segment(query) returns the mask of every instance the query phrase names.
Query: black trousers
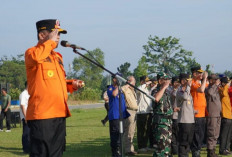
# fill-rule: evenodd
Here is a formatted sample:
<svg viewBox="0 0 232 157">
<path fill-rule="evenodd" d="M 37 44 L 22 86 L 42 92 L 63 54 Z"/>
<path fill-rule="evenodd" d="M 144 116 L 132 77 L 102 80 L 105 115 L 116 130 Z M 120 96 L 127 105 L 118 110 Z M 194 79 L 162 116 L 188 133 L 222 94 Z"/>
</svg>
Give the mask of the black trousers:
<svg viewBox="0 0 232 157">
<path fill-rule="evenodd" d="M 223 118 L 222 117 L 221 124 L 221 129 L 220 144 L 219 151 L 228 150 L 230 149 L 231 135 L 232 128 L 231 124 L 232 126 L 232 121 L 231 119 Z"/>
<path fill-rule="evenodd" d="M 194 133 L 193 137 L 193 141 L 191 147 L 192 152 L 199 151 L 200 151 L 202 146 L 205 134 L 205 129 L 206 121 L 205 117 L 199 118 L 195 117 Z"/>
<path fill-rule="evenodd" d="M 178 157 L 188 157 L 188 155 L 190 151 L 190 146 L 192 142 L 193 136 L 194 123 L 179 123 L 179 131 L 178 135 L 179 139 L 179 148 Z"/>
<path fill-rule="evenodd" d="M 152 129 L 152 115 L 151 113 L 148 113 L 144 114 L 137 114 L 137 135 L 138 149 L 147 148 L 147 145 L 149 139 L 149 146 L 152 147 L 153 147 L 154 142 L 153 138 Z"/>
<path fill-rule="evenodd" d="M 115 120 L 111 120 L 109 121 L 110 137 L 111 142 L 110 142 L 112 154 L 112 157 L 119 157 L 120 155 L 119 150 L 120 152 L 120 140 L 119 125 L 119 120 L 117 119 Z"/>
<path fill-rule="evenodd" d="M 33 120 L 28 121 L 28 124 L 30 128 L 30 132 L 31 148 L 30 157 L 62 157 L 63 152 L 65 149 L 66 123 L 66 119 L 64 118 L 51 118 L 53 119 Z"/>
<path fill-rule="evenodd" d="M 29 153 L 30 151 L 30 129 L 28 125 L 28 124 L 25 123 L 25 119 L 22 119 L 23 124 L 23 128 L 22 141 L 23 150 L 25 153 Z"/>
<path fill-rule="evenodd" d="M 178 134 L 179 130 L 178 123 L 177 119 L 172 119 L 173 122 L 172 127 L 172 135 L 171 150 L 172 154 L 174 155 L 178 154 L 178 144 L 179 146 Z"/>
<path fill-rule="evenodd" d="M 9 109 L 8 108 L 7 112 L 4 112 L 4 108 L 1 112 L 0 119 L 0 129 L 4 130 L 3 129 L 3 121 L 6 116 L 6 124 L 7 130 L 10 130 L 11 128 L 10 123 L 11 125 L 11 110 Z"/>
<path fill-rule="evenodd" d="M 152 148 L 154 147 L 154 141 L 153 128 L 152 120 L 153 118 L 153 114 L 151 113 L 149 113 L 148 124 L 150 129 L 149 134 L 149 147 Z"/>
</svg>

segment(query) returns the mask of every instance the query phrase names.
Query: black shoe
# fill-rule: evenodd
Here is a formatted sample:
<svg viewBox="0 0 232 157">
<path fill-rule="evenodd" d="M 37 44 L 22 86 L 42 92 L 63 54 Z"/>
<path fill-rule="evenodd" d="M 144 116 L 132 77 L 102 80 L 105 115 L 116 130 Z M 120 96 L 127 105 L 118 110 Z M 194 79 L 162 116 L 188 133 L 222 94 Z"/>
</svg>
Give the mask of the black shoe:
<svg viewBox="0 0 232 157">
<path fill-rule="evenodd" d="M 219 151 L 219 154 L 222 155 L 229 155 L 229 153 L 225 150 L 221 151 Z"/>
<path fill-rule="evenodd" d="M 124 154 L 127 156 L 136 156 L 138 153 L 134 151 L 132 152 L 128 152 Z"/>
<path fill-rule="evenodd" d="M 105 124 L 104 120 L 101 120 L 101 122 L 103 125 L 104 127 L 105 125 Z"/>
<path fill-rule="evenodd" d="M 111 149 L 112 151 L 112 157 L 120 157 L 121 155 L 120 150 L 119 152 L 119 148 L 115 148 L 117 149 Z"/>
</svg>

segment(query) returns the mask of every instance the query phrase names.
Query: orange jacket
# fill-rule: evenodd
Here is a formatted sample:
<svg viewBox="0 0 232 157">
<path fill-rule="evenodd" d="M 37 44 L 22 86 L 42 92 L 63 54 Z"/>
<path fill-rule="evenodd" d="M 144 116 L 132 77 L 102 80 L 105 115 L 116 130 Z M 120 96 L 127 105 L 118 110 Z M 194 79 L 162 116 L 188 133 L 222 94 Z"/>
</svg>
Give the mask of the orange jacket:
<svg viewBox="0 0 232 157">
<path fill-rule="evenodd" d="M 207 112 L 206 109 L 206 100 L 205 93 L 201 93 L 196 90 L 201 86 L 201 84 L 198 80 L 194 80 L 194 79 L 192 80 L 191 91 L 190 90 L 193 100 L 194 111 L 195 110 L 199 112 L 196 115 L 195 113 L 195 117 L 205 117 Z"/>
<path fill-rule="evenodd" d="M 55 41 L 49 40 L 42 44 L 38 44 L 34 47 L 28 49 L 25 53 L 25 60 L 27 76 L 28 87 L 28 91 L 30 96 L 28 104 L 26 120 L 46 119 L 60 117 L 67 117 L 71 116 L 70 112 L 67 105 L 67 86 L 66 82 L 62 56 L 58 53 L 54 51 L 57 45 Z"/>
</svg>

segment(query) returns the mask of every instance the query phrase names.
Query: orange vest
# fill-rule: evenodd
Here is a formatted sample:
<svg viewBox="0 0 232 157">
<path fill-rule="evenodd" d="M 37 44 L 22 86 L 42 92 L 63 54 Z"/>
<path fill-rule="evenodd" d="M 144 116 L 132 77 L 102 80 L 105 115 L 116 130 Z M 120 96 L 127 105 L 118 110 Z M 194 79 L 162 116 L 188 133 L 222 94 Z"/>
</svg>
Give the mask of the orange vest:
<svg viewBox="0 0 232 157">
<path fill-rule="evenodd" d="M 229 95 L 228 90 L 228 85 L 224 85 L 226 86 L 220 88 L 219 91 L 221 98 L 222 112 L 222 116 L 223 118 L 232 119 L 231 104 Z"/>
<path fill-rule="evenodd" d="M 201 93 L 197 91 L 197 90 L 201 85 L 199 81 L 198 80 L 194 80 L 193 78 L 191 88 L 191 92 L 190 90 L 193 100 L 194 111 L 195 110 L 199 112 L 196 115 L 195 113 L 195 117 L 205 117 L 207 112 L 206 109 L 207 104 L 206 102 L 205 93 Z"/>
<path fill-rule="evenodd" d="M 46 119 L 60 117 L 67 117 L 71 116 L 70 112 L 67 105 L 67 88 L 64 69 L 62 56 L 58 52 L 53 51 L 57 46 L 56 42 L 52 41 L 53 40 L 48 40 L 42 44 L 38 44 L 34 47 L 28 49 L 25 53 L 25 60 L 27 76 L 28 88 L 28 92 L 30 96 L 27 109 L 26 120 Z"/>
</svg>

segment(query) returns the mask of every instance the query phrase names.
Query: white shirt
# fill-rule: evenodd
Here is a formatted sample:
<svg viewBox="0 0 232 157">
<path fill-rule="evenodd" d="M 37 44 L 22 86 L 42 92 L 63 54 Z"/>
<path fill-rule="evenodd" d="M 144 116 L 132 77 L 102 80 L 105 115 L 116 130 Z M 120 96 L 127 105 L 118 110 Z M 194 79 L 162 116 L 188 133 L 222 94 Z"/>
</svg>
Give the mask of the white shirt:
<svg viewBox="0 0 232 157">
<path fill-rule="evenodd" d="M 146 96 L 145 94 L 141 93 L 138 91 L 137 90 L 137 95 L 138 109 L 137 114 L 141 114 L 152 113 L 151 99 Z M 149 90 L 148 89 L 146 84 L 142 84 L 144 85 L 140 85 L 138 88 L 144 92 L 148 94 L 150 94 Z"/>
<path fill-rule="evenodd" d="M 20 95 L 19 97 L 20 105 L 24 106 L 25 110 L 27 110 L 28 104 L 28 102 L 30 95 L 29 95 L 27 90 L 25 89 Z M 24 115 L 23 115 L 21 107 L 20 108 L 20 116 L 22 120 L 24 118 L 25 119 Z"/>
</svg>

